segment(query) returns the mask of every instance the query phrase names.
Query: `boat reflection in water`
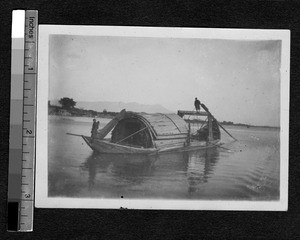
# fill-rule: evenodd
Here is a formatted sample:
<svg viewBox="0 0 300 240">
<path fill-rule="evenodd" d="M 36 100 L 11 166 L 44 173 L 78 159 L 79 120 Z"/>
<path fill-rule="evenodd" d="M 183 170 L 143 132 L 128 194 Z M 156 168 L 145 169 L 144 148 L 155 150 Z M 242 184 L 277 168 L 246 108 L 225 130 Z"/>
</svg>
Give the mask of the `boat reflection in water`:
<svg viewBox="0 0 300 240">
<path fill-rule="evenodd" d="M 195 193 L 199 191 L 200 191 L 201 187 L 203 184 L 208 182 L 208 180 L 213 173 L 219 158 L 219 149 L 214 148 L 210 148 L 205 151 L 199 152 L 192 152 L 188 154 L 187 175 L 188 182 L 189 184 L 188 191 L 191 196 Z"/>
<path fill-rule="evenodd" d="M 88 171 L 87 184 L 91 196 L 109 198 L 159 198 L 180 199 L 201 198 L 201 193 L 200 189 L 203 184 L 207 183 L 217 163 L 220 149 L 214 148 L 199 151 L 162 154 L 153 156 L 139 155 L 132 155 L 100 154 L 95 152 L 87 158 L 81 166 L 81 171 Z"/>
<path fill-rule="evenodd" d="M 81 166 L 81 170 L 88 170 L 89 175 L 88 180 L 88 185 L 90 190 L 97 189 L 95 185 L 99 184 L 105 186 L 112 184 L 113 186 L 117 187 L 118 182 L 120 186 L 126 184 L 132 185 L 141 184 L 145 179 L 151 175 L 152 169 L 151 171 L 152 165 L 156 159 L 155 157 L 143 156 L 144 155 L 136 156 L 132 155 L 104 154 L 93 152 L 86 160 Z"/>
</svg>

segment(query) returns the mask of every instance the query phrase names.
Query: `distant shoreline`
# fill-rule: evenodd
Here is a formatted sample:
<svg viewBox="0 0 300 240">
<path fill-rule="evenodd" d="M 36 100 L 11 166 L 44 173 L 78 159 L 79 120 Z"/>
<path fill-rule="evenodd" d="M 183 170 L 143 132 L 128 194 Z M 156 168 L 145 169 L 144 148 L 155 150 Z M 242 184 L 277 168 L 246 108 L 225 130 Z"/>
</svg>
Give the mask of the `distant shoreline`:
<svg viewBox="0 0 300 240">
<path fill-rule="evenodd" d="M 280 127 L 270 126 L 260 126 L 245 124 L 240 123 L 226 122 L 227 121 L 220 122 L 222 121 L 218 122 L 223 126 L 234 126 L 248 128 L 267 128 L 276 129 L 280 129 Z M 185 119 L 186 122 L 194 124 L 198 123 L 201 124 L 202 124 L 206 121 L 194 119 Z"/>
<path fill-rule="evenodd" d="M 101 118 L 105 118 L 112 119 L 119 113 L 117 112 L 109 112 L 107 111 L 99 112 L 92 110 L 88 110 L 76 108 L 65 109 L 59 106 L 48 105 L 48 115 L 74 117 L 82 117 Z"/>
<path fill-rule="evenodd" d="M 112 119 L 119 113 L 117 112 L 111 112 L 107 111 L 99 112 L 92 110 L 87 110 L 75 108 L 69 109 L 63 109 L 62 107 L 50 105 L 48 107 L 48 115 L 50 116 L 71 117 L 80 117 L 99 118 Z M 251 125 L 224 121 L 219 123 L 224 126 L 234 126 L 248 128 L 263 128 L 276 129 L 280 129 L 280 127 L 268 126 L 261 126 Z M 186 122 L 191 123 L 199 123 L 201 124 L 205 122 L 201 120 L 191 119 L 185 119 Z"/>
</svg>

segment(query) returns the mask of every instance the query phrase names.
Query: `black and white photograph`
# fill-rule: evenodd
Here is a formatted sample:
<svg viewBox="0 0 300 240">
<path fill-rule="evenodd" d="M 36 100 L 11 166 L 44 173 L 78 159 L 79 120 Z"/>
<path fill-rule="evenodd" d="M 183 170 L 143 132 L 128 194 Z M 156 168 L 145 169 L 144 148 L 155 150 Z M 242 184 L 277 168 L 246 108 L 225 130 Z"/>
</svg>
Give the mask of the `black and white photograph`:
<svg viewBox="0 0 300 240">
<path fill-rule="evenodd" d="M 39 25 L 36 164 L 36 206 L 55 208 L 117 208 L 140 209 L 208 210 L 251 210 L 286 211 L 288 207 L 288 169 L 290 32 L 285 30 L 187 28 Z"/>
</svg>

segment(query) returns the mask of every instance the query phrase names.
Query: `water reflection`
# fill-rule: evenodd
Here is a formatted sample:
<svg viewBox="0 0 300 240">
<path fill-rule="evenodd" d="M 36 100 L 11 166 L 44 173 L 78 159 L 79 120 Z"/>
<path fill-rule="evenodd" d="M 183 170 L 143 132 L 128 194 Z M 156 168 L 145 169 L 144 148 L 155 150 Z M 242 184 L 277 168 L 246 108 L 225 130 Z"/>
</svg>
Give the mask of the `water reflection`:
<svg viewBox="0 0 300 240">
<path fill-rule="evenodd" d="M 105 155 L 94 152 L 89 156 L 81 166 L 81 170 L 88 171 L 88 187 L 89 191 L 96 191 L 101 186 L 109 185 L 109 189 L 113 192 L 123 192 L 126 196 L 139 198 L 146 197 L 166 197 L 167 192 L 176 185 L 176 191 L 184 193 L 184 191 L 186 196 L 192 197 L 208 180 L 213 172 L 219 157 L 219 149 L 208 149 L 199 151 L 178 153 L 173 153 L 154 156 L 134 155 Z M 161 188 L 162 192 L 157 196 L 149 193 L 157 188 Z M 164 188 L 164 186 L 170 186 Z"/>
<path fill-rule="evenodd" d="M 88 170 L 89 175 L 88 180 L 88 185 L 90 190 L 92 190 L 94 186 L 97 179 L 97 174 L 101 175 L 104 179 L 108 176 L 113 177 L 108 180 L 118 182 L 124 184 L 141 184 L 147 177 L 151 176 L 152 170 L 153 165 L 156 160 L 156 157 L 152 157 L 140 155 L 116 155 L 100 154 L 94 151 L 86 160 L 81 166 L 81 170 Z"/>
<path fill-rule="evenodd" d="M 215 167 L 218 161 L 219 157 L 219 149 L 215 148 L 211 148 L 204 151 L 191 152 L 188 156 L 187 172 L 188 188 L 188 192 L 191 197 L 194 193 L 199 191 L 200 190 L 202 185 L 208 182 L 208 180 L 213 173 Z"/>
</svg>

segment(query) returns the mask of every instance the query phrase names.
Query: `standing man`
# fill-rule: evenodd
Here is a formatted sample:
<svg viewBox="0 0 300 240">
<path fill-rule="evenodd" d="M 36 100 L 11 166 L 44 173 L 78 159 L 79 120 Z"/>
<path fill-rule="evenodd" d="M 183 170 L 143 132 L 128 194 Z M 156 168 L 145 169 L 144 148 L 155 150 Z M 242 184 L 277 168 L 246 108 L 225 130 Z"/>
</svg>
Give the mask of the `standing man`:
<svg viewBox="0 0 300 240">
<path fill-rule="evenodd" d="M 200 104 L 201 104 L 199 100 L 196 98 L 195 97 L 194 105 L 197 112 L 200 111 Z"/>
<path fill-rule="evenodd" d="M 92 142 L 96 136 L 97 132 L 98 125 L 95 118 L 94 120 L 93 118 L 93 122 L 91 132 L 91 134 Z"/>
<path fill-rule="evenodd" d="M 98 120 L 97 123 L 96 130 L 98 131 L 100 123 Z"/>
</svg>

